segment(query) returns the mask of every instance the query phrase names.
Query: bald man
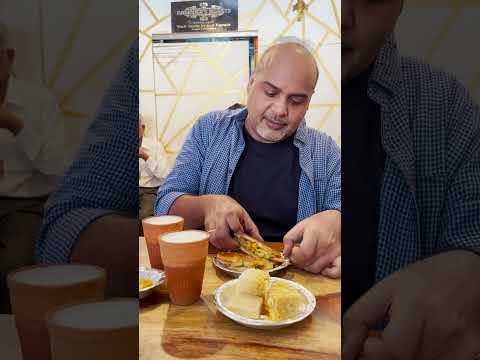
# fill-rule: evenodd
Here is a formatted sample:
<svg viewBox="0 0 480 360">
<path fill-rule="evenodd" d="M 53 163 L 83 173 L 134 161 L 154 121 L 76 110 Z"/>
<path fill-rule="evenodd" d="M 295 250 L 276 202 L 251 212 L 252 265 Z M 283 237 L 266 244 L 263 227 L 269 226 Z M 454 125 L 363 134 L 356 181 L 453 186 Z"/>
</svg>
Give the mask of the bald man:
<svg viewBox="0 0 480 360">
<path fill-rule="evenodd" d="M 184 216 L 186 228 L 203 228 L 212 232 L 211 243 L 219 249 L 233 249 L 239 245 L 231 238 L 234 232 L 245 232 L 256 238 L 271 241 L 284 242 L 285 247 L 284 254 L 298 266 L 308 271 L 334 277 L 340 276 L 340 197 L 341 191 L 340 158 L 339 148 L 331 138 L 316 130 L 307 127 L 304 119 L 318 78 L 318 69 L 314 58 L 307 48 L 298 41 L 287 41 L 275 45 L 266 50 L 247 84 L 248 100 L 246 108 L 242 109 L 211 112 L 203 116 L 197 121 L 178 156 L 173 169 L 158 193 L 155 210 L 156 215 L 170 214 Z"/>
</svg>

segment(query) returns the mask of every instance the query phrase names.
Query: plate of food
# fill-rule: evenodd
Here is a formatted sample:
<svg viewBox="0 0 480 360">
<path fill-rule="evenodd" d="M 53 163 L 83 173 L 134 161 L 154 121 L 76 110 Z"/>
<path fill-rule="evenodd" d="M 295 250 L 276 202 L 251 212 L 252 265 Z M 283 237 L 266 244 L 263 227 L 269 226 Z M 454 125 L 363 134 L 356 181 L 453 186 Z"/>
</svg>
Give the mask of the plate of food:
<svg viewBox="0 0 480 360">
<path fill-rule="evenodd" d="M 146 297 L 151 294 L 156 287 L 163 283 L 166 277 L 164 271 L 150 268 L 143 267 L 139 267 L 139 298 L 142 299 Z"/>
<path fill-rule="evenodd" d="M 245 269 L 258 269 L 266 271 L 271 275 L 275 275 L 279 271 L 290 265 L 290 261 L 284 258 L 282 253 L 269 247 L 263 242 L 256 239 L 245 234 L 235 234 L 235 238 L 240 246 L 240 251 L 219 252 L 213 256 L 212 260 L 214 265 L 226 273 L 234 277 L 240 276 Z"/>
<path fill-rule="evenodd" d="M 239 278 L 226 282 L 214 291 L 214 301 L 218 311 L 227 317 L 240 324 L 248 327 L 260 329 L 275 329 L 285 327 L 303 320 L 309 316 L 314 310 L 316 305 L 316 300 L 313 294 L 300 284 L 280 278 L 271 278 L 267 272 L 259 269 L 246 269 Z"/>
</svg>

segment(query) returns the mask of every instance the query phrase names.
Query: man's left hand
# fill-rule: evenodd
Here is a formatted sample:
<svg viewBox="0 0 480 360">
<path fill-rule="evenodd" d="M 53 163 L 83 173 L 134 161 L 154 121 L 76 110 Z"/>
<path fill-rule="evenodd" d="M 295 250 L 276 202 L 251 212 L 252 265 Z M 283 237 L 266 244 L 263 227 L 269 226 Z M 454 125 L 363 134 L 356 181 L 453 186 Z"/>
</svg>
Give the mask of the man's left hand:
<svg viewBox="0 0 480 360">
<path fill-rule="evenodd" d="M 380 360 L 388 359 L 403 360 L 443 359 L 468 360 L 480 359 L 480 259 L 478 255 L 465 251 L 451 251 L 418 262 L 391 275 L 374 286 L 348 310 L 344 317 L 342 329 L 344 338 L 342 352 L 343 358 L 347 360 L 365 359 Z M 369 337 L 369 332 L 380 326 L 385 321 L 389 321 L 380 336 Z"/>
<path fill-rule="evenodd" d="M 299 267 L 307 271 L 314 273 L 321 273 L 326 276 L 333 277 L 340 277 L 341 269 L 340 252 L 341 254 L 341 213 L 336 210 L 327 210 L 314 215 L 300 222 L 289 231 L 285 236 L 283 240 L 284 244 L 284 256 L 289 257 L 292 262 Z M 295 246 L 298 242 L 301 245 Z"/>
</svg>

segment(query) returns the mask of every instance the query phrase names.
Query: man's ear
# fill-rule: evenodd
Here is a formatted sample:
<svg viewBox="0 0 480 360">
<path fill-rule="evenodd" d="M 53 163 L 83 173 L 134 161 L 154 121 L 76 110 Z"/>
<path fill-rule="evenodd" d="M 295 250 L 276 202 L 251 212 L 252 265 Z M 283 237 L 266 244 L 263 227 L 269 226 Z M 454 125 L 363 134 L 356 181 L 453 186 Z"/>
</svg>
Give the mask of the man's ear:
<svg viewBox="0 0 480 360">
<path fill-rule="evenodd" d="M 247 92 L 250 92 L 251 86 L 252 86 L 254 81 L 256 80 L 254 79 L 255 75 L 254 72 L 250 77 L 248 83 L 247 88 Z"/>
</svg>

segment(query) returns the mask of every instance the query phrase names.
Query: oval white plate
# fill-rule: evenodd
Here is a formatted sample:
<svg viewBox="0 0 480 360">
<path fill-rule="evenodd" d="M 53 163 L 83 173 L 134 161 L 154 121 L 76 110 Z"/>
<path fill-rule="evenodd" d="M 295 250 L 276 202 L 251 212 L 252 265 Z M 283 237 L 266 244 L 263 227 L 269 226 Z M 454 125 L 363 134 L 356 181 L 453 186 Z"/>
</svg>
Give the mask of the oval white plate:
<svg viewBox="0 0 480 360">
<path fill-rule="evenodd" d="M 155 288 L 164 282 L 166 276 L 164 271 L 150 268 L 143 267 L 139 267 L 139 277 L 150 280 L 152 281 L 152 285 L 141 290 L 139 290 L 139 298 L 142 299 L 150 295 Z"/>
<path fill-rule="evenodd" d="M 239 280 L 237 279 L 231 280 L 225 283 L 214 291 L 214 302 L 217 308 L 222 314 L 236 322 L 247 327 L 259 329 L 274 329 L 281 328 L 300 322 L 310 315 L 314 311 L 316 304 L 316 300 L 314 296 L 311 292 L 301 285 L 292 281 L 279 278 L 271 278 L 271 282 L 281 281 L 286 283 L 290 286 L 300 291 L 302 295 L 306 298 L 307 302 L 302 312 L 294 319 L 290 319 L 282 321 L 273 321 L 265 319 L 250 319 L 237 314 L 226 308 L 224 304 L 222 295 L 227 288 L 234 285 Z"/>
<path fill-rule="evenodd" d="M 244 270 L 234 270 L 229 268 L 224 265 L 217 259 L 216 255 L 212 255 L 212 261 L 215 267 L 216 267 L 233 277 L 239 277 Z M 268 271 L 268 272 L 270 276 L 274 276 L 281 270 L 287 267 L 291 264 L 289 259 L 286 259 L 283 263 L 269 270 Z"/>
</svg>

